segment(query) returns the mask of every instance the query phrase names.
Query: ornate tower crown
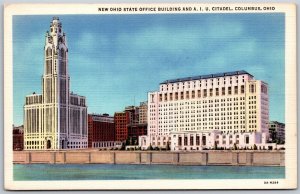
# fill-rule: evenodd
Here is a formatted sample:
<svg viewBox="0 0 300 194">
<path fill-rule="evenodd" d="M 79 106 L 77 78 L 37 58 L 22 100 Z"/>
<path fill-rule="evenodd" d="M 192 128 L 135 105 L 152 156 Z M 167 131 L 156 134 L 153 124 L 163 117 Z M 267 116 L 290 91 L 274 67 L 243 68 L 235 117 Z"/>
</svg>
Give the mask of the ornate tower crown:
<svg viewBox="0 0 300 194">
<path fill-rule="evenodd" d="M 63 34 L 62 29 L 62 25 L 58 17 L 53 17 L 52 23 L 51 21 L 50 24 L 50 35 L 52 36 L 59 35 L 57 36 L 62 36 Z"/>
<path fill-rule="evenodd" d="M 64 103 L 64 104 L 68 102 L 69 91 L 68 86 L 69 86 L 68 63 L 68 50 L 66 42 L 66 36 L 62 30 L 62 25 L 58 17 L 53 17 L 53 19 L 50 23 L 50 32 L 46 32 L 45 43 L 45 48 L 44 52 L 45 54 L 44 73 L 43 77 L 44 81 L 43 88 L 43 92 L 44 102 L 49 103 Z"/>
</svg>

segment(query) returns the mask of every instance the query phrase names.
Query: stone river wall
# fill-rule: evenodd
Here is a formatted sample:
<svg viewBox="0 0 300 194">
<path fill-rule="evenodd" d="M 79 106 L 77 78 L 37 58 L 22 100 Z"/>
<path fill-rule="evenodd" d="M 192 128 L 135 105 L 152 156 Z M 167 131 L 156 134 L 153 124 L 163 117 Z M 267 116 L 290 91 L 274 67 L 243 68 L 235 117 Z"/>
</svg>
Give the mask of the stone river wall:
<svg viewBox="0 0 300 194">
<path fill-rule="evenodd" d="M 217 151 L 181 152 L 153 151 L 108 151 L 86 150 L 76 150 L 74 151 L 13 151 L 13 162 L 19 164 L 34 164 L 39 163 L 62 164 L 161 164 L 184 165 L 231 165 L 235 166 L 239 165 L 244 166 L 285 166 L 285 151 L 246 151 L 242 150 L 232 151 Z"/>
</svg>

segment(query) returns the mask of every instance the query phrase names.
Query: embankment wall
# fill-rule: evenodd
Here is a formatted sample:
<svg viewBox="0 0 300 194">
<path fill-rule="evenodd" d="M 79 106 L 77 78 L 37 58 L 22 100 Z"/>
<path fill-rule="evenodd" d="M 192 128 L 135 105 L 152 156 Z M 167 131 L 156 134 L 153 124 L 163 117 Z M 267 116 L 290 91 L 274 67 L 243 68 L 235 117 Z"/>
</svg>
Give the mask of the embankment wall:
<svg viewBox="0 0 300 194">
<path fill-rule="evenodd" d="M 184 165 L 212 165 L 255 166 L 285 166 L 285 151 L 246 151 L 242 150 L 232 151 L 217 151 L 181 152 L 153 151 L 108 151 L 86 150 L 76 150 L 74 151 L 17 151 L 13 152 L 13 163 L 24 164 L 46 163 L 53 164 L 161 164 Z"/>
</svg>

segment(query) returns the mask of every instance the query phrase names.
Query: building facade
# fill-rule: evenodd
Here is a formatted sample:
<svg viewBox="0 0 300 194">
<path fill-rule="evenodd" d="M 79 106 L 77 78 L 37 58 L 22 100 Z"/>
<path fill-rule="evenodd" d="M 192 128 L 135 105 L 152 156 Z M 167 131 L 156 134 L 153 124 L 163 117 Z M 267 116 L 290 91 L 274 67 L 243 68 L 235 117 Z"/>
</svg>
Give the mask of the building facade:
<svg viewBox="0 0 300 194">
<path fill-rule="evenodd" d="M 270 121 L 269 123 L 269 127 L 270 141 L 275 142 L 282 144 L 286 143 L 285 142 L 285 124 L 283 123 L 281 123 L 277 121 Z"/>
<path fill-rule="evenodd" d="M 46 31 L 44 51 L 44 73 L 42 79 L 42 94 L 34 94 L 26 96 L 24 111 L 24 148 L 27 150 L 42 150 L 47 149 L 51 150 L 64 149 L 74 149 L 87 148 L 88 139 L 87 138 L 87 111 L 86 100 L 84 96 L 77 95 L 70 92 L 70 80 L 68 62 L 68 54 L 67 39 L 65 34 L 62 29 L 62 25 L 58 18 L 55 16 L 50 24 L 50 31 Z"/>
<path fill-rule="evenodd" d="M 126 111 L 122 112 L 117 112 L 114 114 L 115 126 L 115 140 L 123 142 L 127 140 L 128 136 L 128 130 L 127 125 L 129 125 L 131 119 L 130 112 Z"/>
<path fill-rule="evenodd" d="M 22 125 L 17 127 L 13 126 L 13 150 L 16 151 L 20 151 L 24 149 L 24 126 Z"/>
<path fill-rule="evenodd" d="M 139 108 L 139 124 L 147 124 L 147 118 L 148 110 L 147 112 L 148 108 L 147 101 L 145 102 L 141 102 Z"/>
<path fill-rule="evenodd" d="M 138 124 L 139 122 L 139 107 L 137 106 L 128 106 L 126 107 L 125 108 L 125 112 L 128 112 L 129 118 L 129 123 L 132 124 Z"/>
<path fill-rule="evenodd" d="M 98 114 L 89 114 L 88 117 L 88 146 L 89 148 L 110 147 L 114 145 L 115 137 L 115 128 L 114 117 L 112 117 L 107 114 L 100 115 Z"/>
<path fill-rule="evenodd" d="M 147 102 L 141 102 L 139 106 L 127 106 L 123 112 L 116 112 L 115 115 L 115 121 L 116 137 L 116 141 L 122 141 L 122 142 L 126 141 L 126 144 L 134 145 L 138 144 L 139 138 L 139 136 L 146 135 L 147 133 Z"/>
<path fill-rule="evenodd" d="M 229 72 L 176 79 L 163 81 L 159 87 L 159 91 L 151 92 L 148 93 L 148 136 L 143 136 L 140 142 L 146 143 L 141 148 L 145 148 L 151 144 L 154 147 L 165 147 L 172 142 L 172 137 L 184 133 L 208 133 L 216 130 L 223 134 L 250 133 L 265 133 L 268 140 L 269 103 L 268 96 L 268 85 L 264 82 L 260 80 L 255 80 L 253 76 L 245 71 Z"/>
<path fill-rule="evenodd" d="M 128 128 L 128 133 L 129 145 L 139 145 L 139 137 L 142 136 L 147 135 L 147 124 L 130 124 L 126 127 Z"/>
<path fill-rule="evenodd" d="M 217 129 L 216 131 L 196 132 L 178 132 L 170 135 L 171 137 L 171 143 L 170 148 L 172 151 L 185 150 L 192 150 L 215 149 L 256 149 L 260 150 L 265 149 L 273 149 L 277 148 L 275 144 L 267 143 L 267 133 L 251 132 L 223 133 Z"/>
</svg>

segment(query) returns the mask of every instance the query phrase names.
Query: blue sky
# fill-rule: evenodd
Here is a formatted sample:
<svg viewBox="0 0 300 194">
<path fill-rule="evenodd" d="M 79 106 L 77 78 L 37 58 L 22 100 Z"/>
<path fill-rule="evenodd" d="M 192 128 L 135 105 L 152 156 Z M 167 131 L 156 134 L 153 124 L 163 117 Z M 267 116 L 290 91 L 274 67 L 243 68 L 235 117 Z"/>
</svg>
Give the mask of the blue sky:
<svg viewBox="0 0 300 194">
<path fill-rule="evenodd" d="M 122 111 L 127 106 L 147 100 L 147 92 L 158 90 L 159 83 L 168 79 L 239 70 L 245 70 L 254 75 L 256 79 L 263 80 L 269 84 L 270 113 L 270 120 L 284 121 L 284 14 L 214 14 L 120 15 L 59 15 L 65 33 L 67 37 L 69 52 L 69 72 L 71 79 L 71 91 L 87 97 L 88 113 L 107 113 L 112 114 L 116 111 Z M 53 16 L 42 15 L 37 16 L 13 16 L 13 44 L 14 124 L 18 125 L 23 123 L 23 108 L 25 96 L 33 92 L 41 93 L 41 79 L 43 72 L 43 51 L 45 35 Z"/>
</svg>

